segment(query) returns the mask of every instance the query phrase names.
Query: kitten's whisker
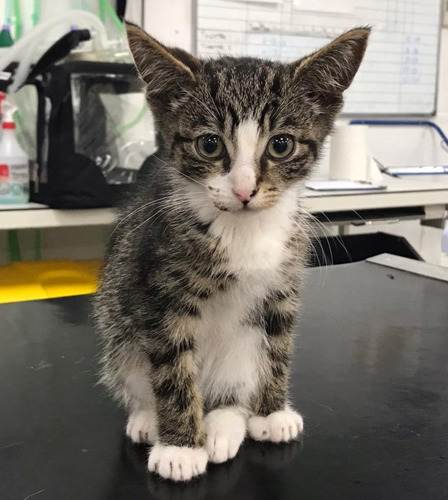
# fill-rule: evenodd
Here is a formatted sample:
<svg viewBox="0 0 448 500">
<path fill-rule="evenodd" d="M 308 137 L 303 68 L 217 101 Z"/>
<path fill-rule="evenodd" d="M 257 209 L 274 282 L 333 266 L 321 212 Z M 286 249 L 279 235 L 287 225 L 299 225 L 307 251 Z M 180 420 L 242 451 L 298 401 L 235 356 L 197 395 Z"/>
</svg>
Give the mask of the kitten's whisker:
<svg viewBox="0 0 448 500">
<path fill-rule="evenodd" d="M 301 233 L 307 236 L 307 231 L 313 236 L 320 246 L 321 248 L 322 255 L 325 261 L 324 266 L 322 264 L 318 253 L 314 245 L 311 245 L 311 250 L 314 254 L 318 262 L 320 269 L 327 266 L 326 256 L 321 243 L 316 232 L 305 217 L 301 222 L 294 221 L 297 227 L 300 229 Z"/>
<path fill-rule="evenodd" d="M 112 236 L 118 228 L 120 226 L 127 220 L 142 210 L 146 209 L 147 208 L 152 208 L 156 205 L 160 203 L 162 203 L 166 200 L 172 197 L 172 195 L 169 195 L 162 198 L 156 199 L 144 204 L 134 210 L 129 214 L 124 217 L 123 219 L 119 220 L 112 232 L 111 235 Z"/>
<path fill-rule="evenodd" d="M 128 237 L 130 235 L 142 226 L 153 219 L 162 214 L 168 209 L 173 209 L 174 205 L 170 205 L 161 207 L 154 213 L 149 217 L 135 227 L 130 230 L 127 234 Z M 188 204 L 187 200 L 183 200 L 179 202 L 176 203 L 183 203 Z"/>
<path fill-rule="evenodd" d="M 154 153 L 154 157 L 156 158 L 167 166 L 171 168 L 178 173 L 182 175 L 188 179 L 200 185 L 205 188 L 207 188 L 208 187 L 204 184 L 191 177 L 175 168 L 175 167 L 166 162 L 156 155 Z"/>
<path fill-rule="evenodd" d="M 315 217 L 311 214 L 309 215 L 311 221 L 309 227 L 311 231 L 312 223 L 318 226 L 316 227 L 321 229 L 322 233 L 322 237 L 326 239 L 327 244 L 330 254 L 331 262 L 330 266 L 334 264 L 334 260 L 332 251 L 331 246 L 328 239 L 327 232 L 327 228 Z M 328 266 L 327 255 L 323 248 L 321 240 L 321 236 L 319 236 L 317 230 L 313 230 L 313 234 L 320 247 L 323 257 L 325 261 L 325 266 Z"/>
<path fill-rule="evenodd" d="M 326 278 L 328 271 L 328 263 L 326 254 L 323 249 L 322 242 L 321 244 L 320 238 L 317 233 L 311 222 L 313 218 L 311 214 L 301 207 L 299 207 L 298 214 L 300 214 L 301 218 L 300 224 L 296 221 L 297 224 L 299 224 L 300 229 L 307 237 L 309 233 L 319 246 L 322 256 L 324 263 L 321 262 L 318 251 L 314 244 L 311 244 L 311 250 L 314 254 L 318 264 L 320 276 L 322 276 L 322 269 L 325 268 L 324 275 L 324 279 L 322 285 L 323 287 L 325 284 Z"/>
<path fill-rule="evenodd" d="M 351 263 L 352 261 L 352 260 L 351 256 L 348 251 L 340 235 L 336 234 L 336 239 L 344 250 L 350 261 Z M 324 213 L 321 214 L 327 219 L 327 220 L 331 225 L 331 222 L 329 218 Z"/>
<path fill-rule="evenodd" d="M 325 266 L 326 272 L 328 272 L 328 264 L 327 255 L 324 249 L 321 241 L 321 237 L 318 233 L 313 223 L 319 224 L 319 221 L 310 214 L 308 214 L 309 219 L 309 223 L 308 228 L 313 235 L 315 240 L 319 246 Z M 331 260 L 331 266 L 333 263 L 333 257 L 332 250 L 329 244 L 327 236 L 326 237 L 325 227 L 323 227 L 322 233 L 327 242 L 329 248 Z M 320 261 L 319 264 L 320 266 Z"/>
</svg>

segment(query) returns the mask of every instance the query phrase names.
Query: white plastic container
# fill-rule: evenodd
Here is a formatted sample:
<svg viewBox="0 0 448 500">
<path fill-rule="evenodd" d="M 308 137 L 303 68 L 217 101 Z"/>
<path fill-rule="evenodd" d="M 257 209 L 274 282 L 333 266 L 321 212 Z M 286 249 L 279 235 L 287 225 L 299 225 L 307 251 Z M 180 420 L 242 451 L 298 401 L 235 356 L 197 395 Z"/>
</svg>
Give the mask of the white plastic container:
<svg viewBox="0 0 448 500">
<path fill-rule="evenodd" d="M 21 204 L 29 202 L 29 183 L 30 179 L 29 172 L 29 163 L 28 158 L 16 139 L 14 122 L 5 118 L 1 126 L 0 153 L 0 204 Z"/>
</svg>

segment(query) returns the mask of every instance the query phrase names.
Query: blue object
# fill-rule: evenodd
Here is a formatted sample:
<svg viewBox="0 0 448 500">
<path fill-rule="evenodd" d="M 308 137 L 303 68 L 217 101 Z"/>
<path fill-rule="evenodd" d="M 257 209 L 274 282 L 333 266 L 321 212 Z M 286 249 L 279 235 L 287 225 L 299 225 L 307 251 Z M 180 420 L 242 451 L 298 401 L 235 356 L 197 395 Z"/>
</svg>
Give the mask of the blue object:
<svg viewBox="0 0 448 500">
<path fill-rule="evenodd" d="M 418 166 L 416 167 L 384 167 L 381 169 L 383 172 L 393 176 L 420 175 L 448 175 L 448 166 Z"/>
<path fill-rule="evenodd" d="M 439 126 L 433 122 L 429 120 L 396 120 L 368 119 L 366 120 L 356 119 L 350 121 L 350 125 L 361 125 L 384 126 L 425 126 L 433 128 L 439 135 L 446 146 L 448 147 L 448 139 L 447 137 Z"/>
<path fill-rule="evenodd" d="M 448 224 L 443 231 L 442 240 L 442 252 L 446 254 L 448 254 Z"/>
</svg>

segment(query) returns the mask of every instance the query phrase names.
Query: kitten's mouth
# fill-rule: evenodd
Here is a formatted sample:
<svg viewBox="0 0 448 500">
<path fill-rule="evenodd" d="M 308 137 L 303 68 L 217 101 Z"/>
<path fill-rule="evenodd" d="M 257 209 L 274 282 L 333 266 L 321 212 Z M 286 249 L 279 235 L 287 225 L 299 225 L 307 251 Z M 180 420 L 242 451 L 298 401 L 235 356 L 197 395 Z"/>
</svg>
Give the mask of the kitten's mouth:
<svg viewBox="0 0 448 500">
<path fill-rule="evenodd" d="M 241 204 L 241 206 L 236 207 L 232 207 L 230 208 L 218 203 L 214 202 L 214 206 L 219 210 L 223 212 L 242 213 L 254 212 L 259 210 L 260 209 L 249 204 Z"/>
</svg>

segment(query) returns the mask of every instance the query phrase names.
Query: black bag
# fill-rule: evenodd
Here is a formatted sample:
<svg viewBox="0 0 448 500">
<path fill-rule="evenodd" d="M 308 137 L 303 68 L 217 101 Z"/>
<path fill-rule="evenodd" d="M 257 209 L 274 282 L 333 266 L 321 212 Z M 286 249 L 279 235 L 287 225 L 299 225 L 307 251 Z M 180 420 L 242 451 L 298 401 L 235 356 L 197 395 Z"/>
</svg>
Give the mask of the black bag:
<svg viewBox="0 0 448 500">
<path fill-rule="evenodd" d="M 114 140 L 118 138 L 119 131 L 113 130 L 115 125 L 108 118 L 109 113 L 101 97 L 141 92 L 141 87 L 132 64 L 125 64 L 79 61 L 53 66 L 43 79 L 34 83 L 38 91 L 37 156 L 31 184 L 31 200 L 59 208 L 85 208 L 110 206 L 122 197 L 129 187 L 135 181 L 137 170 L 120 165 L 120 155 Z M 151 153 L 151 147 L 143 147 L 142 155 Z M 142 105 L 145 105 L 142 93 Z"/>
<path fill-rule="evenodd" d="M 139 169 L 144 161 L 155 149 L 155 140 L 151 115 L 146 105 L 144 94 L 133 64 L 86 61 L 74 61 L 55 64 L 82 41 L 90 37 L 88 30 L 78 30 L 65 35 L 52 46 L 34 66 L 25 84 L 35 86 L 37 93 L 37 130 L 30 135 L 36 135 L 35 148 L 35 158 L 31 158 L 31 177 L 30 196 L 32 201 L 46 204 L 54 208 L 87 208 L 111 206 L 121 199 L 135 181 Z"/>
</svg>

